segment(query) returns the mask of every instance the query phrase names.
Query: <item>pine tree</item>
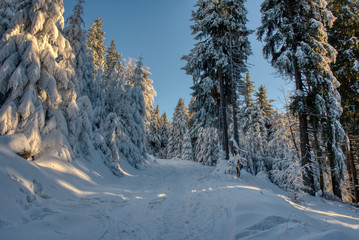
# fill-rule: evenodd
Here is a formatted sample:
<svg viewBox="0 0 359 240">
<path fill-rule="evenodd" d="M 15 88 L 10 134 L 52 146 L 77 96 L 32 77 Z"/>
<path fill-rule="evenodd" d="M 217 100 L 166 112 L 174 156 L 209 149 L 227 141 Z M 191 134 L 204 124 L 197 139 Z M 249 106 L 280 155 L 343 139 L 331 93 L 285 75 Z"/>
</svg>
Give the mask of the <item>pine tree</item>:
<svg viewBox="0 0 359 240">
<path fill-rule="evenodd" d="M 257 106 L 263 113 L 265 127 L 267 128 L 268 136 L 271 134 L 271 125 L 272 117 L 274 113 L 273 107 L 272 107 L 271 103 L 275 101 L 268 99 L 267 95 L 267 91 L 265 87 L 262 85 L 261 85 L 258 90 L 255 94 L 256 98 L 256 104 Z"/>
<path fill-rule="evenodd" d="M 75 87 L 77 92 L 79 96 L 86 95 L 90 97 L 93 86 L 92 87 L 93 77 L 93 71 L 92 60 L 88 49 L 86 45 L 86 36 L 87 32 L 83 28 L 85 25 L 83 18 L 83 4 L 86 2 L 83 0 L 78 0 L 73 9 L 73 13 L 67 20 L 68 26 L 65 27 L 64 32 L 65 36 L 69 41 L 73 50 L 75 55 L 74 64 L 76 75 Z"/>
<path fill-rule="evenodd" d="M 246 165 L 251 167 L 248 171 L 255 174 L 266 170 L 265 163 L 266 165 L 266 151 L 268 143 L 268 131 L 265 125 L 266 121 L 264 112 L 257 104 L 252 107 L 247 109 L 248 112 L 246 114 L 247 116 L 242 123 L 243 129 L 242 128 L 243 133 L 241 147 L 244 150 L 243 157 L 250 163 Z"/>
<path fill-rule="evenodd" d="M 219 147 L 218 138 L 217 134 L 218 134 L 217 130 L 214 128 L 206 128 L 200 127 L 198 130 L 198 137 L 196 147 L 196 161 L 201 163 L 204 165 L 212 166 L 216 165 L 217 161 L 219 158 Z"/>
<path fill-rule="evenodd" d="M 254 102 L 253 97 L 252 99 L 252 94 L 255 92 L 254 87 L 254 83 L 249 79 L 251 78 L 249 73 L 247 73 L 245 78 L 244 81 L 244 85 L 241 92 L 240 92 L 244 99 L 243 101 L 245 105 L 245 107 L 252 107 Z"/>
<path fill-rule="evenodd" d="M 141 156 L 146 158 L 146 141 L 145 128 L 146 110 L 145 106 L 144 97 L 142 93 L 145 88 L 143 84 L 143 80 L 144 74 L 142 68 L 143 66 L 141 58 L 137 63 L 135 68 L 133 77 L 132 77 L 131 81 L 134 85 L 129 92 L 131 97 L 132 112 L 134 121 L 133 126 L 133 131 L 130 131 L 130 135 L 132 140 L 134 144 L 139 150 Z M 132 135 L 135 131 L 137 133 Z"/>
<path fill-rule="evenodd" d="M 268 166 L 270 180 L 281 188 L 289 192 L 294 200 L 298 200 L 303 194 L 304 187 L 301 170 L 301 166 L 300 153 L 296 147 L 296 143 L 299 139 L 299 132 L 296 128 L 296 121 L 289 113 L 275 114 L 273 119 L 272 134 L 270 137 L 268 144 L 268 148 L 269 168 Z"/>
<path fill-rule="evenodd" d="M 102 30 L 103 26 L 102 21 L 100 17 L 98 17 L 93 23 L 90 28 L 88 34 L 87 48 L 91 50 L 92 51 L 93 63 L 95 69 L 95 73 L 98 69 L 104 69 L 104 62 L 106 54 L 106 48 L 104 44 L 105 39 L 104 36 L 105 33 Z"/>
<path fill-rule="evenodd" d="M 355 158 L 358 162 L 359 157 L 358 153 L 353 149 L 356 147 L 355 140 L 359 138 L 359 110 L 359 99 L 358 95 L 359 89 L 359 32 L 359 2 L 356 0 L 330 0 L 329 3 L 329 7 L 336 18 L 333 27 L 329 31 L 329 41 L 338 52 L 337 59 L 331 66 L 335 76 L 341 84 L 339 91 L 342 99 L 343 113 L 341 121 L 349 138 L 349 148 L 347 160 L 347 168 L 349 172 L 354 192 L 354 201 L 359 202 L 359 187 L 357 171 L 358 168 L 355 165 Z"/>
<path fill-rule="evenodd" d="M 114 71 L 122 71 L 123 65 L 122 67 L 121 59 L 122 55 L 117 51 L 114 40 L 113 38 L 111 41 L 110 47 L 107 50 L 105 58 L 105 74 L 108 79 L 115 76 L 110 76 L 113 75 Z"/>
<path fill-rule="evenodd" d="M 64 27 L 63 10 L 64 12 L 62 1 L 52 0 L 45 1 L 23 1 L 19 3 L 13 23 L 2 39 L 0 54 L 0 82 L 2 95 L 6 93 L 6 99 L 0 110 L 0 135 L 18 133 L 23 133 L 28 138 L 31 148 L 31 155 L 36 156 L 45 150 L 55 150 L 61 158 L 68 160 L 72 159 L 72 148 L 69 143 L 69 139 L 73 133 L 69 129 L 69 124 L 72 120 L 71 116 L 76 115 L 76 95 L 73 82 L 74 70 L 71 65 L 74 56 L 69 42 L 64 38 L 59 29 Z"/>
<path fill-rule="evenodd" d="M 160 125 L 161 116 L 158 104 L 154 110 L 153 110 L 151 115 L 150 124 L 147 131 L 146 132 L 146 136 L 148 145 L 148 149 L 150 153 L 156 156 L 159 154 L 161 147 Z"/>
<path fill-rule="evenodd" d="M 271 117 L 271 116 L 273 113 L 273 108 L 271 104 L 273 101 L 274 100 L 269 100 L 267 96 L 267 91 L 265 87 L 266 86 L 261 85 L 255 95 L 257 98 L 256 103 L 258 106 L 264 113 L 266 117 Z"/>
<path fill-rule="evenodd" d="M 187 61 L 187 65 L 183 68 L 187 74 L 192 75 L 194 83 L 193 92 L 193 96 L 198 103 L 193 103 L 192 108 L 198 116 L 200 120 L 210 119 L 205 121 L 206 125 L 216 126 L 212 123 L 219 121 L 216 125 L 221 127 L 222 142 L 222 146 L 226 153 L 226 158 L 229 158 L 227 111 L 227 102 L 232 103 L 234 111 L 236 108 L 236 94 L 233 90 L 235 86 L 235 82 L 239 80 L 238 76 L 243 72 L 247 71 L 246 61 L 248 56 L 251 52 L 247 38 L 251 31 L 247 30 L 246 26 L 247 20 L 246 16 L 247 12 L 244 5 L 244 1 L 224 0 L 219 1 L 215 0 L 198 0 L 195 6 L 197 10 L 192 12 L 192 20 L 196 23 L 191 26 L 195 39 L 199 41 L 191 51 L 189 55 L 184 56 L 182 59 Z"/>
<path fill-rule="evenodd" d="M 10 27 L 13 19 L 15 15 L 15 4 L 13 0 L 0 0 L 0 40 L 4 34 Z"/>
<path fill-rule="evenodd" d="M 243 86 L 244 87 L 240 89 L 240 93 L 242 96 L 242 101 L 240 111 L 240 116 L 239 116 L 241 124 L 242 131 L 246 132 L 249 125 L 250 124 L 245 124 L 250 121 L 250 116 L 251 114 L 254 110 L 254 100 L 252 95 L 255 92 L 254 85 L 253 81 L 250 80 L 250 76 L 248 72 L 244 80 Z"/>
<path fill-rule="evenodd" d="M 137 87 L 133 87 L 129 85 L 125 84 L 119 88 L 115 99 L 117 104 L 113 110 L 117 115 L 119 124 L 117 135 L 118 148 L 120 152 L 120 159 L 126 159 L 132 166 L 137 167 L 141 163 L 142 163 L 147 156 L 146 147 L 144 125 L 141 112 L 139 109 L 143 108 L 143 98 L 141 92 Z"/>
<path fill-rule="evenodd" d="M 160 122 L 159 130 L 160 144 L 161 142 L 159 154 L 158 156 L 162 158 L 167 158 L 167 148 L 169 139 L 169 135 L 171 127 L 171 123 L 169 122 L 168 121 L 166 113 L 164 113 L 161 115 Z"/>
<path fill-rule="evenodd" d="M 336 51 L 328 42 L 326 28 L 331 27 L 334 20 L 332 13 L 327 8 L 327 2 L 322 0 L 318 1 L 311 0 L 295 1 L 267 0 L 262 3 L 261 9 L 262 15 L 262 25 L 258 31 L 258 38 L 263 40 L 265 44 L 263 51 L 266 58 L 270 60 L 272 65 L 283 75 L 294 79 L 296 86 L 292 108 L 299 116 L 302 164 L 305 170 L 303 174 L 304 182 L 310 194 L 314 195 L 314 172 L 309 139 L 309 130 L 308 115 L 315 115 L 326 123 L 323 133 L 327 138 L 326 146 L 331 165 L 334 194 L 341 198 L 340 182 L 343 175 L 344 157 L 339 145 L 344 137 L 344 133 L 339 120 L 342 111 L 340 105 L 340 96 L 337 90 L 339 83 L 333 75 L 329 65 L 336 58 Z M 309 105 L 314 99 L 314 106 Z"/>
<path fill-rule="evenodd" d="M 134 74 L 137 74 L 137 80 L 140 81 L 142 94 L 144 98 L 145 108 L 146 112 L 145 114 L 144 121 L 147 127 L 149 126 L 151 117 L 151 114 L 153 110 L 154 98 L 155 95 L 156 97 L 156 92 L 153 87 L 153 80 L 148 77 L 152 74 L 149 71 L 148 67 L 144 66 L 143 63 L 143 59 L 144 58 L 140 57 L 134 70 Z M 135 81 L 131 81 L 131 85 L 136 85 Z"/>
<path fill-rule="evenodd" d="M 183 160 L 193 161 L 193 153 L 191 140 L 190 135 L 188 129 L 186 129 L 186 131 L 183 137 L 182 145 L 182 149 L 181 158 Z"/>
<path fill-rule="evenodd" d="M 187 109 L 183 99 L 181 98 L 180 98 L 175 109 L 173 116 L 172 122 L 172 126 L 170 130 L 169 140 L 167 148 L 167 157 L 170 158 L 181 158 L 184 152 L 183 149 L 183 140 L 185 135 L 188 130 L 186 124 L 187 117 L 186 114 Z"/>
</svg>

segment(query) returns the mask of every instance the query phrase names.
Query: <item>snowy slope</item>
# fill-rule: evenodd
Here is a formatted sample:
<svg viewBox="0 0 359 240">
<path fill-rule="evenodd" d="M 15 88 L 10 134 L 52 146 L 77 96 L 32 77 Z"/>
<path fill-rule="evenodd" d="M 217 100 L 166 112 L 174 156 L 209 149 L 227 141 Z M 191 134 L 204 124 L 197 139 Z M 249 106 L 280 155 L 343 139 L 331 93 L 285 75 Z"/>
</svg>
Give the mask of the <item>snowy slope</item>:
<svg viewBox="0 0 359 240">
<path fill-rule="evenodd" d="M 298 205 L 291 202 L 285 197 L 285 193 L 270 183 L 265 178 L 255 177 L 243 172 L 241 179 L 215 174 L 213 168 L 186 161 L 166 160 L 158 160 L 140 170 L 135 170 L 125 165 L 126 175 L 122 178 L 116 178 L 102 165 L 102 160 L 95 156 L 91 161 L 79 160 L 72 163 L 67 163 L 50 156 L 45 157 L 37 163 L 29 162 L 18 157 L 0 140 L 0 239 L 25 239 L 29 240 L 70 239 L 236 239 L 359 239 L 359 211 L 347 205 L 334 202 L 328 202 L 317 198 L 307 197 L 304 204 Z"/>
</svg>

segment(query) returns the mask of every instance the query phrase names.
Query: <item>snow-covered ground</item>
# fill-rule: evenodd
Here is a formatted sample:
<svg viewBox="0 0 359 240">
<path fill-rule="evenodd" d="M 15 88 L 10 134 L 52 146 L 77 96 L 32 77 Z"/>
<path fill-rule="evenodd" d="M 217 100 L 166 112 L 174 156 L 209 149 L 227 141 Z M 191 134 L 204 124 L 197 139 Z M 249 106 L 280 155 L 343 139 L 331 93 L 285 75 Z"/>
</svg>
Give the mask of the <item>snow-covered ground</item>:
<svg viewBox="0 0 359 240">
<path fill-rule="evenodd" d="M 140 170 L 135 170 L 122 163 L 126 175 L 122 178 L 115 178 L 105 166 L 100 158 L 95 155 L 91 161 L 79 160 L 72 163 L 67 163 L 50 156 L 44 157 L 36 163 L 26 161 L 11 152 L 7 146 L 0 142 L 0 239 L 8 240 L 15 239 L 39 240 L 60 239 L 127 239 L 241 239 L 359 239 L 359 211 L 346 204 L 327 201 L 318 198 L 306 197 L 304 204 L 295 204 L 285 197 L 285 193 L 262 177 L 255 177 L 243 172 L 241 178 L 214 174 L 213 169 L 189 161 L 157 160 Z"/>
</svg>

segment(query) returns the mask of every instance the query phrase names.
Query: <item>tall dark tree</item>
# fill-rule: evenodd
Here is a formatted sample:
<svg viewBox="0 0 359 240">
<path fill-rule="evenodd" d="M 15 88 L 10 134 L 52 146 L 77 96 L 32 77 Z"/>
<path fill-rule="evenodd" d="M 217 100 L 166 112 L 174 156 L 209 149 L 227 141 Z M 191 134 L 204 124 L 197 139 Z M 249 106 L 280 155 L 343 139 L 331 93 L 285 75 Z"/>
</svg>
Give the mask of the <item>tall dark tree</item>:
<svg viewBox="0 0 359 240">
<path fill-rule="evenodd" d="M 341 96 L 343 109 L 343 114 L 341 118 L 341 121 L 349 138 L 349 147 L 347 157 L 347 167 L 354 191 L 354 201 L 359 202 L 359 187 L 357 171 L 359 170 L 354 163 L 359 161 L 359 156 L 358 152 L 359 142 L 359 99 L 358 95 L 359 89 L 359 2 L 356 0 L 329 0 L 329 7 L 336 18 L 333 28 L 329 29 L 329 41 L 336 49 L 338 53 L 336 62 L 331 65 L 335 76 L 341 83 L 339 90 Z"/>
<path fill-rule="evenodd" d="M 222 147 L 226 154 L 226 158 L 229 159 L 227 108 L 228 103 L 234 105 L 236 100 L 236 96 L 234 96 L 235 82 L 240 80 L 239 75 L 247 70 L 247 57 L 251 53 L 248 36 L 251 32 L 246 27 L 247 20 L 246 16 L 247 12 L 243 0 L 198 0 L 195 6 L 197 10 L 192 12 L 192 21 L 196 22 L 191 27 L 195 39 L 199 41 L 191 51 L 190 54 L 183 57 L 187 62 L 185 67 L 186 73 L 193 76 L 194 84 L 194 95 L 196 103 L 192 105 L 199 119 L 210 119 L 217 122 L 208 124 L 205 120 L 206 125 L 210 125 L 220 127 L 222 138 Z"/>
<path fill-rule="evenodd" d="M 344 136 L 343 130 L 339 120 L 341 113 L 340 96 L 337 90 L 339 83 L 330 69 L 330 65 L 335 59 L 337 51 L 329 44 L 326 29 L 332 26 L 334 17 L 327 7 L 327 1 L 301 0 L 286 1 L 280 0 L 266 0 L 261 4 L 262 20 L 262 25 L 258 30 L 258 38 L 266 42 L 263 51 L 266 58 L 270 60 L 272 65 L 284 76 L 294 79 L 296 90 L 293 96 L 292 108 L 299 118 L 302 166 L 304 167 L 303 178 L 309 194 L 315 195 L 314 177 L 315 173 L 309 138 L 309 115 L 316 115 L 320 121 L 325 123 L 322 134 L 326 142 L 326 148 L 330 164 L 334 195 L 341 197 L 341 189 L 340 184 L 343 177 L 344 159 L 340 144 Z"/>
</svg>

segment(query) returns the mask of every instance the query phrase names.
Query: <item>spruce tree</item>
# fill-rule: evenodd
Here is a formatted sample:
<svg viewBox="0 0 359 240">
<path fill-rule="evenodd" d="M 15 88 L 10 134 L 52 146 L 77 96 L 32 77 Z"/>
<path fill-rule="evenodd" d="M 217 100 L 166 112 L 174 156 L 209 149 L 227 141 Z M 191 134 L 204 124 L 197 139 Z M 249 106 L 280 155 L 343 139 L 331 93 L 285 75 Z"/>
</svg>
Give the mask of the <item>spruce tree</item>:
<svg viewBox="0 0 359 240">
<path fill-rule="evenodd" d="M 196 161 L 202 163 L 203 165 L 212 166 L 216 165 L 217 161 L 219 158 L 219 148 L 218 135 L 217 137 L 218 132 L 217 129 L 213 128 L 206 128 L 200 127 L 198 130 L 198 136 L 196 146 Z"/>
<path fill-rule="evenodd" d="M 289 192 L 291 197 L 294 200 L 298 200 L 303 194 L 304 185 L 301 170 L 301 165 L 300 152 L 297 150 L 296 143 L 299 139 L 299 132 L 297 126 L 296 119 L 288 113 L 274 113 L 274 116 L 272 124 L 272 133 L 268 142 L 268 146 L 267 150 L 268 154 L 268 163 L 267 168 L 269 172 L 269 176 L 270 180 L 281 188 Z"/>
<path fill-rule="evenodd" d="M 309 140 L 309 116 L 316 115 L 320 121 L 324 121 L 326 125 L 323 132 L 327 140 L 326 145 L 332 171 L 332 178 L 334 189 L 334 194 L 341 198 L 340 182 L 343 175 L 344 157 L 339 145 L 343 138 L 344 133 L 339 120 L 341 113 L 340 96 L 337 90 L 339 83 L 330 69 L 329 64 L 335 60 L 336 51 L 328 42 L 326 29 L 332 26 L 334 17 L 327 7 L 327 1 L 303 0 L 299 1 L 265 0 L 261 5 L 262 19 L 262 25 L 258 30 L 258 38 L 266 42 L 263 50 L 265 57 L 270 60 L 272 65 L 284 76 L 294 79 L 296 86 L 292 108 L 299 117 L 302 165 L 304 169 L 303 176 L 308 193 L 314 195 L 315 190 L 314 183 L 315 171 L 313 167 L 314 162 L 311 155 L 311 146 Z"/>
<path fill-rule="evenodd" d="M 134 74 L 137 75 L 137 79 L 138 83 L 133 82 L 134 78 L 131 78 L 131 82 L 130 80 L 131 85 L 136 85 L 140 84 L 143 97 L 144 98 L 145 110 L 144 120 L 146 127 L 148 127 L 150 123 L 151 115 L 153 108 L 154 100 L 154 96 L 156 96 L 156 92 L 153 87 L 153 80 L 149 77 L 151 74 L 149 71 L 148 67 L 144 66 L 143 63 L 143 59 L 141 56 L 137 62 L 136 67 L 134 70 Z"/>
<path fill-rule="evenodd" d="M 349 147 L 347 161 L 347 167 L 354 191 L 354 201 L 359 202 L 359 186 L 357 173 L 358 169 L 355 165 L 355 160 L 359 161 L 358 151 L 354 151 L 359 145 L 356 141 L 359 137 L 359 99 L 358 95 L 359 89 L 359 12 L 359 2 L 356 0 L 329 0 L 329 7 L 336 18 L 333 27 L 329 31 L 329 41 L 338 52 L 337 59 L 331 66 L 335 76 L 341 84 L 339 90 L 341 97 L 343 109 L 343 113 L 341 121 L 349 138 Z"/>
<path fill-rule="evenodd" d="M 66 21 L 68 25 L 64 28 L 64 33 L 66 37 L 69 41 L 75 54 L 74 65 L 76 76 L 75 76 L 77 80 L 75 85 L 76 91 L 79 96 L 86 95 L 90 97 L 92 91 L 93 76 L 93 71 L 92 60 L 88 49 L 86 45 L 86 38 L 87 32 L 82 28 L 86 26 L 83 19 L 83 4 L 86 2 L 83 0 L 78 0 L 73 9 L 73 13 Z"/>
<path fill-rule="evenodd" d="M 271 104 L 274 101 L 267 98 L 267 91 L 265 87 L 266 86 L 261 85 L 255 95 L 257 98 L 256 103 L 258 106 L 264 113 L 266 117 L 271 117 L 273 113 L 273 108 Z"/>
<path fill-rule="evenodd" d="M 98 17 L 93 23 L 89 29 L 88 31 L 88 35 L 87 48 L 91 50 L 92 51 L 93 63 L 95 69 L 95 73 L 98 69 L 104 69 L 104 61 L 106 54 L 106 48 L 104 44 L 105 39 L 104 36 L 105 32 L 102 31 L 103 26 L 102 21 L 100 17 Z"/>
<path fill-rule="evenodd" d="M 10 27 L 13 19 L 15 15 L 15 2 L 12 0 L 0 0 L 0 40 L 4 34 Z"/>
<path fill-rule="evenodd" d="M 167 157 L 170 158 L 180 158 L 182 157 L 184 153 L 184 148 L 183 150 L 184 145 L 184 141 L 185 135 L 188 130 L 186 124 L 187 117 L 186 114 L 187 109 L 183 99 L 181 98 L 180 98 L 175 109 L 173 116 L 172 122 L 172 126 L 170 131 L 169 140 L 167 148 Z"/>
<path fill-rule="evenodd" d="M 133 143 L 139 150 L 140 155 L 144 158 L 146 158 L 146 142 L 145 127 L 146 111 L 143 93 L 144 88 L 143 82 L 143 78 L 144 74 L 142 68 L 143 66 L 141 58 L 136 64 L 136 69 L 135 67 L 134 74 L 131 80 L 135 85 L 128 91 L 131 97 L 131 110 L 133 117 L 134 122 L 128 124 L 132 125 L 132 129 L 129 133 Z"/>
<path fill-rule="evenodd" d="M 273 107 L 272 107 L 271 103 L 275 101 L 268 99 L 267 95 L 267 91 L 265 87 L 262 85 L 257 89 L 259 90 L 255 93 L 256 99 L 256 104 L 259 109 L 263 112 L 265 126 L 267 129 L 268 135 L 270 135 L 271 131 L 271 125 L 272 117 L 274 113 Z"/>
<path fill-rule="evenodd" d="M 23 133 L 29 141 L 31 149 L 31 156 L 36 156 L 45 150 L 55 150 L 61 158 L 68 160 L 72 159 L 72 147 L 69 142 L 69 138 L 72 133 L 68 130 L 72 115 L 76 115 L 77 108 L 75 88 L 73 82 L 74 70 L 71 64 L 74 57 L 70 44 L 61 33 L 59 29 L 64 27 L 63 15 L 64 10 L 62 1 L 53 0 L 45 1 L 35 0 L 33 1 L 20 1 L 17 6 L 16 15 L 11 26 L 2 38 L 0 54 L 0 92 L 6 95 L 6 99 L 0 110 L 0 134 Z"/>
<path fill-rule="evenodd" d="M 161 114 L 159 129 L 160 146 L 160 150 L 158 156 L 162 158 L 167 158 L 167 149 L 169 138 L 169 133 L 171 128 L 171 124 L 168 121 L 166 113 Z"/>
<path fill-rule="evenodd" d="M 197 102 L 192 105 L 193 109 L 201 120 L 210 119 L 205 121 L 205 125 L 220 126 L 222 139 L 222 146 L 226 154 L 226 158 L 229 158 L 227 111 L 228 102 L 234 106 L 233 109 L 236 109 L 236 101 L 234 87 L 239 75 L 247 70 L 246 61 L 248 56 L 251 52 L 249 45 L 248 36 L 251 32 L 246 27 L 247 20 L 246 16 L 247 12 L 244 5 L 244 1 L 224 0 L 198 0 L 195 6 L 197 10 L 192 12 L 192 20 L 195 23 L 191 27 L 193 34 L 198 42 L 188 55 L 184 56 L 182 59 L 187 61 L 187 65 L 183 68 L 187 74 L 192 75 L 194 83 L 193 92 L 193 96 Z"/>
<path fill-rule="evenodd" d="M 193 161 L 193 153 L 191 139 L 188 129 L 186 129 L 186 131 L 183 137 L 182 145 L 182 149 L 181 158 L 183 160 Z"/>
<path fill-rule="evenodd" d="M 122 55 L 117 51 L 114 39 L 113 40 L 112 38 L 111 43 L 106 52 L 105 61 L 105 74 L 108 79 L 115 76 L 111 76 L 118 67 L 118 71 L 121 71 L 122 67 L 121 59 Z"/>
<path fill-rule="evenodd" d="M 149 126 L 147 132 L 146 130 L 146 135 L 148 147 L 149 152 L 157 157 L 159 153 L 161 148 L 161 144 L 160 127 L 161 122 L 160 124 L 161 117 L 160 112 L 158 104 L 155 109 L 152 112 Z"/>
</svg>

